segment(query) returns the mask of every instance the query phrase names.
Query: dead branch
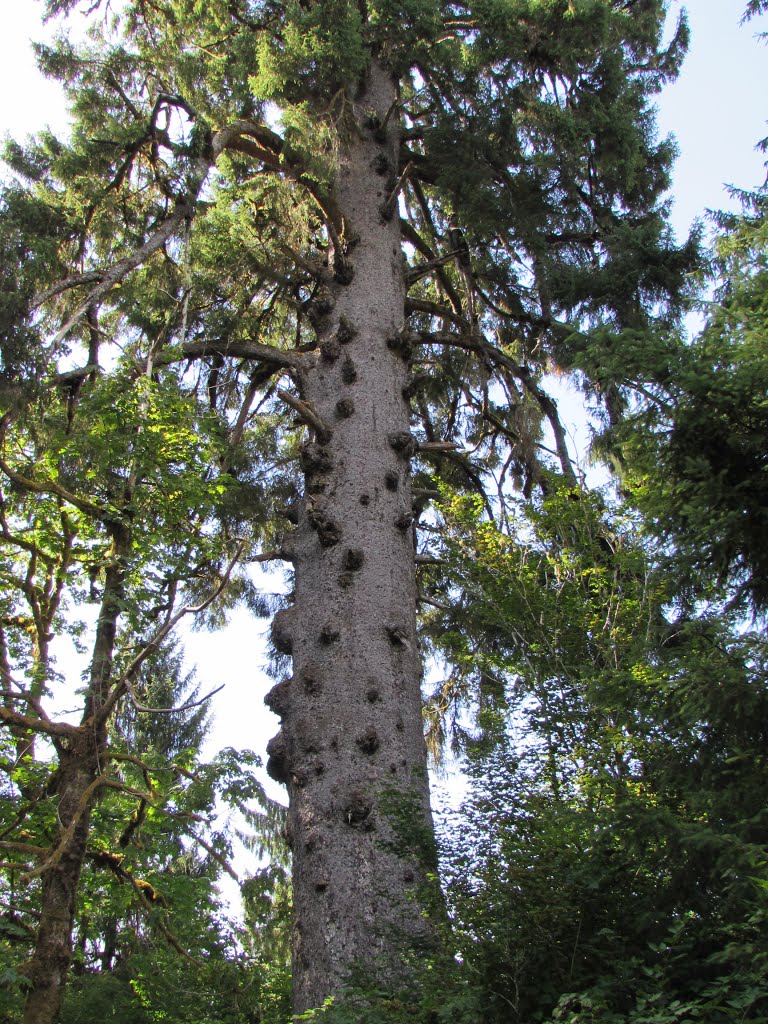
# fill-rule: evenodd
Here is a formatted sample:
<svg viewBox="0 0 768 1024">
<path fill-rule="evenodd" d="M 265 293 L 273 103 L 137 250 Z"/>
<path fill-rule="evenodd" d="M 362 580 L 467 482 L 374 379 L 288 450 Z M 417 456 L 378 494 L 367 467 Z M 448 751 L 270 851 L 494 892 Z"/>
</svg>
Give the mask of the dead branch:
<svg viewBox="0 0 768 1024">
<path fill-rule="evenodd" d="M 206 841 L 189 829 L 188 834 L 214 858 L 221 866 L 236 882 L 240 882 L 239 877 L 229 862 L 220 854 Z"/>
<path fill-rule="evenodd" d="M 163 714 L 173 714 L 183 712 L 195 707 L 199 706 L 211 699 L 214 695 L 224 689 L 225 684 L 220 685 L 198 700 L 188 702 L 178 707 L 162 708 L 149 707 L 140 703 L 137 697 L 132 683 L 126 677 L 125 682 L 125 686 L 132 704 L 135 710 L 140 713 Z"/>
<path fill-rule="evenodd" d="M 427 441 L 418 444 L 417 449 L 420 453 L 429 453 L 436 454 L 448 452 L 455 452 L 461 449 L 457 443 L 450 441 Z"/>
<path fill-rule="evenodd" d="M 333 433 L 332 428 L 321 418 L 312 404 L 295 397 L 285 390 L 278 389 L 277 395 L 296 412 L 299 417 L 316 431 L 320 443 L 327 443 Z"/>
<path fill-rule="evenodd" d="M 408 160 L 391 193 L 382 206 L 382 214 L 388 219 L 392 214 L 394 209 L 394 205 L 400 193 L 407 181 L 413 169 L 414 165 L 413 160 Z"/>
<path fill-rule="evenodd" d="M 252 556 L 245 560 L 245 564 L 264 563 L 272 561 L 283 561 L 288 560 L 280 550 L 273 550 L 275 551 L 264 552 L 258 555 Z"/>
<path fill-rule="evenodd" d="M 245 546 L 246 540 L 242 540 L 219 583 L 209 597 L 198 605 L 185 605 L 174 615 L 169 615 L 163 625 L 132 660 L 115 684 L 110 695 L 96 715 L 97 722 L 106 722 L 118 701 L 128 688 L 127 684 L 131 682 L 140 667 L 150 654 L 154 652 L 184 616 L 198 614 L 210 606 L 222 592 L 226 586 Z"/>
</svg>

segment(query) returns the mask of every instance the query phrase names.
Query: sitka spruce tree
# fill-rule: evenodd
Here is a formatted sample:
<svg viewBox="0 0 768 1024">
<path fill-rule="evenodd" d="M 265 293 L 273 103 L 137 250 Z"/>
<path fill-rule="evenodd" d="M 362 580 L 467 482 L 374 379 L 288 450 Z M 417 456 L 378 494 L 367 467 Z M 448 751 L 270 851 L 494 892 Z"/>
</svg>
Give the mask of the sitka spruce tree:
<svg viewBox="0 0 768 1024">
<path fill-rule="evenodd" d="M 4 199 L 3 389 L 7 429 L 41 393 L 85 395 L 116 373 L 177 391 L 199 407 L 199 430 L 211 431 L 211 475 L 224 489 L 217 515 L 227 538 L 248 537 L 242 557 L 282 560 L 292 568 L 293 592 L 271 627 L 277 668 L 293 667 L 266 698 L 283 723 L 269 747 L 269 771 L 289 790 L 288 837 L 292 849 L 294 1006 L 299 1013 L 339 996 L 359 964 L 379 988 L 405 983 L 413 953 L 431 942 L 428 880 L 433 866 L 416 613 L 441 571 L 423 545 L 420 523 L 440 475 L 456 487 L 547 488 L 546 465 L 577 484 L 556 404 L 545 388 L 547 371 L 578 373 L 613 421 L 642 379 L 616 371 L 622 347 L 654 346 L 676 322 L 685 277 L 696 257 L 695 240 L 678 247 L 665 224 L 663 198 L 673 146 L 656 138 L 650 97 L 676 72 L 686 43 L 684 22 L 665 33 L 663 0 L 166 0 L 88 4 L 88 41 L 37 47 L 40 67 L 69 91 L 74 120 L 69 141 L 46 135 L 6 153 L 15 178 Z M 78 0 L 47 0 L 49 17 L 72 15 Z"/>
</svg>

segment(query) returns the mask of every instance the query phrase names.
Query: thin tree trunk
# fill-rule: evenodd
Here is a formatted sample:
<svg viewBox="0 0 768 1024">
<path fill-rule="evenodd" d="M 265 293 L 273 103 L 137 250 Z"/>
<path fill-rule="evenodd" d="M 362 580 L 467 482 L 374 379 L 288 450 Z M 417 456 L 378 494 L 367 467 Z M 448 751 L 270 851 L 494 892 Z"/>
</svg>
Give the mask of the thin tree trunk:
<svg viewBox="0 0 768 1024">
<path fill-rule="evenodd" d="M 92 811 L 99 795 L 97 780 L 106 770 L 107 737 L 105 725 L 97 725 L 97 713 L 106 698 L 111 678 L 114 649 L 123 588 L 123 555 L 128 543 L 128 535 L 123 535 L 116 549 L 114 562 L 107 570 L 82 724 L 75 739 L 57 741 L 59 761 L 56 777 L 57 813 L 58 827 L 52 850 L 51 863 L 42 874 L 41 915 L 34 952 L 26 970 L 30 984 L 22 1024 L 54 1024 L 59 1014 L 72 956 L 72 938 L 79 881 L 86 853 Z"/>
<path fill-rule="evenodd" d="M 77 814 L 79 819 L 57 864 L 44 873 L 42 883 L 41 914 L 35 949 L 26 973 L 31 983 L 22 1024 L 53 1024 L 58 1016 L 72 955 L 71 942 L 78 885 L 85 854 L 91 811 L 95 797 L 88 795 L 94 779 L 91 767 L 94 761 L 94 751 L 85 749 L 85 744 L 77 743 L 61 758 L 57 783 L 58 813 L 61 824 L 58 839 Z"/>
<path fill-rule="evenodd" d="M 291 547 L 296 576 L 295 604 L 277 615 L 272 632 L 277 647 L 293 655 L 293 678 L 274 687 L 267 701 L 283 718 L 282 730 L 269 746 L 271 774 L 285 782 L 289 793 L 288 835 L 293 854 L 294 924 L 294 1007 L 299 1013 L 336 994 L 358 964 L 385 985 L 402 979 L 407 952 L 428 937 L 421 888 L 433 846 L 420 692 L 421 671 L 416 638 L 416 587 L 411 512 L 409 409 L 403 394 L 409 368 L 391 342 L 402 328 L 405 291 L 397 209 L 388 221 L 380 213 L 398 173 L 397 118 L 390 118 L 385 141 L 369 115 L 374 111 L 381 125 L 396 100 L 396 84 L 375 62 L 355 108 L 359 132 L 351 131 L 342 155 L 335 199 L 354 240 L 349 257 L 353 272 L 351 280 L 333 285 L 333 309 L 320 310 L 317 328 L 320 351 L 316 365 L 302 377 L 302 397 L 333 431 L 304 445 L 305 499 Z"/>
</svg>

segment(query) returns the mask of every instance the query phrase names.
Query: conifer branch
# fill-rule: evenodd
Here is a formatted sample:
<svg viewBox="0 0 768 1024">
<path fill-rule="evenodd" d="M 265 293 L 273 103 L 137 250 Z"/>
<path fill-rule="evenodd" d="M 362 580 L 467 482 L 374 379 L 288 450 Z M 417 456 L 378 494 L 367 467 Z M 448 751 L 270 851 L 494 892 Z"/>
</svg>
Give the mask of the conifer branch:
<svg viewBox="0 0 768 1024">
<path fill-rule="evenodd" d="M 212 144 L 215 157 L 228 148 L 232 148 L 234 143 L 237 139 L 245 137 L 254 139 L 258 144 L 261 150 L 270 154 L 272 158 L 278 158 L 283 151 L 284 141 L 278 134 L 266 126 L 257 122 L 246 120 L 236 120 L 214 134 Z"/>
<path fill-rule="evenodd" d="M 253 157 L 271 170 L 276 171 L 280 171 L 280 162 L 277 156 L 273 153 L 259 145 L 252 140 L 241 135 L 236 135 L 227 143 L 225 148 L 230 151 L 235 151 Z"/>
<path fill-rule="evenodd" d="M 200 970 L 205 970 L 205 965 L 194 957 L 183 947 L 178 939 L 163 921 L 157 919 L 154 924 L 169 944 L 178 954 L 191 963 Z M 147 907 L 147 900 L 142 901 L 143 906 Z"/>
<path fill-rule="evenodd" d="M 156 360 L 157 365 L 161 365 L 183 359 L 203 357 L 213 355 L 257 360 L 277 366 L 292 369 L 307 363 L 309 359 L 308 354 L 294 350 L 285 350 L 247 340 L 229 340 L 224 342 L 220 341 L 198 341 L 185 344 L 178 350 L 160 354 Z"/>
<path fill-rule="evenodd" d="M 30 304 L 30 309 L 35 310 L 50 299 L 68 290 L 85 285 L 102 282 L 105 274 L 101 271 L 92 271 L 72 276 L 63 280 L 45 290 L 34 295 Z"/>
<path fill-rule="evenodd" d="M 190 342 L 178 347 L 162 351 L 152 357 L 152 364 L 157 367 L 171 365 L 180 361 L 203 358 L 213 355 L 258 361 L 266 365 L 293 370 L 307 364 L 310 359 L 307 353 L 291 350 L 285 350 L 247 340 L 222 341 L 211 340 Z M 83 366 L 57 375 L 53 378 L 53 382 L 64 387 L 73 385 L 89 376 L 101 368 L 96 364 L 90 363 Z M 135 367 L 136 373 L 147 374 L 147 360 L 136 361 Z"/>
<path fill-rule="evenodd" d="M 472 341 L 458 335 L 422 332 L 421 338 L 425 344 L 449 345 L 476 352 L 492 362 L 508 370 L 522 385 L 534 399 L 548 420 L 553 431 L 558 459 L 564 476 L 571 486 L 577 486 L 578 482 L 570 457 L 565 430 L 559 417 L 556 403 L 536 382 L 531 371 L 527 366 L 517 363 L 498 348 L 485 340 L 475 337 Z"/>
<path fill-rule="evenodd" d="M 102 273 L 100 281 L 87 295 L 54 336 L 52 344 L 56 344 L 65 338 L 91 306 L 99 303 L 113 287 L 163 247 L 191 214 L 194 201 L 202 185 L 203 175 L 187 197 L 177 200 L 175 209 L 160 225 L 145 243 L 134 252 L 118 261 Z M 209 166 L 205 161 L 206 174 Z"/>
<path fill-rule="evenodd" d="M 432 301 L 408 296 L 405 301 L 405 311 L 407 315 L 414 312 L 423 312 L 440 319 L 448 320 L 458 326 L 464 325 L 464 318 L 461 313 Z"/>
<path fill-rule="evenodd" d="M 186 829 L 188 835 L 189 835 L 218 862 L 221 867 L 239 884 L 240 879 L 236 872 L 227 859 L 217 852 L 210 844 L 191 829 Z"/>
</svg>

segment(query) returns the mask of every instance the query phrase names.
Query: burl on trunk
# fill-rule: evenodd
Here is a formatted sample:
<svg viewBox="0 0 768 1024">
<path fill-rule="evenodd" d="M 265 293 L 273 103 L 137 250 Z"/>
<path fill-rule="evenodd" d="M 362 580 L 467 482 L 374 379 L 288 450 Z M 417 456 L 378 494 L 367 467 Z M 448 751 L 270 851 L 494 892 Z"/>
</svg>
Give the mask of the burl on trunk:
<svg viewBox="0 0 768 1024">
<path fill-rule="evenodd" d="M 384 209 L 398 171 L 399 136 L 395 118 L 387 117 L 396 100 L 396 83 L 375 61 L 355 107 L 355 130 L 348 132 L 333 197 L 345 224 L 348 259 L 314 309 L 319 346 L 316 362 L 300 376 L 301 398 L 318 418 L 314 437 L 303 445 L 305 492 L 297 529 L 289 541 L 296 582 L 294 604 L 277 616 L 272 630 L 276 646 L 293 657 L 293 678 L 274 687 L 266 701 L 283 719 L 281 731 L 269 744 L 269 771 L 288 786 L 295 908 L 294 1001 L 298 1013 L 339 992 L 357 963 L 384 985 L 402 979 L 407 951 L 430 934 L 421 899 L 432 829 L 420 697 L 420 663 L 416 639 L 416 588 L 409 465 L 416 444 L 409 432 L 409 405 L 403 394 L 409 369 L 397 341 L 403 326 L 405 287 L 397 209 Z"/>
</svg>

